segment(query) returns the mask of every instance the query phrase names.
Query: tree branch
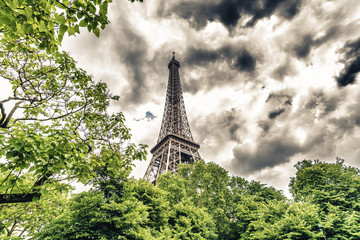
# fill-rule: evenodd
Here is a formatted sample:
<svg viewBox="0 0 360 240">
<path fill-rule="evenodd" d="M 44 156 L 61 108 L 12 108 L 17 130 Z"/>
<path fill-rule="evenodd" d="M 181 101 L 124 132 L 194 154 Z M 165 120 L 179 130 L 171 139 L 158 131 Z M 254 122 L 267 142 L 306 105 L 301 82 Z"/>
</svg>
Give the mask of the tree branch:
<svg viewBox="0 0 360 240">
<path fill-rule="evenodd" d="M 46 121 L 59 119 L 70 115 L 78 112 L 82 110 L 85 106 L 82 107 L 74 111 L 70 112 L 67 113 L 56 117 L 52 117 L 44 119 L 32 118 L 21 118 L 15 119 L 14 123 L 18 122 L 16 121 L 27 120 L 42 121 Z"/>
<path fill-rule="evenodd" d="M 0 204 L 9 203 L 16 203 L 27 202 L 31 202 L 34 197 L 36 197 L 40 198 L 41 196 L 40 190 L 38 189 L 34 189 L 39 186 L 41 186 L 54 174 L 51 172 L 49 172 L 45 174 L 40 178 L 36 181 L 28 193 L 24 194 L 0 194 Z M 34 188 L 33 192 L 30 193 L 30 191 Z"/>
<path fill-rule="evenodd" d="M 4 121 L 6 117 L 5 109 L 4 108 L 3 103 L 0 103 L 1 114 L 2 116 L 0 120 L 0 126 L 1 128 L 2 124 Z"/>
<path fill-rule="evenodd" d="M 39 197 L 40 199 L 41 193 L 39 192 L 33 192 L 35 193 L 30 193 L 24 196 L 23 194 L 0 194 L 0 204 L 9 203 L 16 203 L 27 202 L 31 202 L 34 197 Z"/>
<path fill-rule="evenodd" d="M 12 97 L 8 97 L 8 98 L 1 101 L 0 100 L 0 104 L 7 102 L 13 99 Z"/>
<path fill-rule="evenodd" d="M 17 220 L 15 220 L 13 225 L 12 226 L 10 230 L 8 230 L 7 237 L 11 237 L 12 234 L 16 226 L 17 222 Z"/>
<path fill-rule="evenodd" d="M 1 127 L 6 128 L 8 124 L 9 123 L 12 116 L 16 110 L 23 101 L 24 100 L 17 102 L 11 111 L 6 119 L 0 126 Z"/>
</svg>

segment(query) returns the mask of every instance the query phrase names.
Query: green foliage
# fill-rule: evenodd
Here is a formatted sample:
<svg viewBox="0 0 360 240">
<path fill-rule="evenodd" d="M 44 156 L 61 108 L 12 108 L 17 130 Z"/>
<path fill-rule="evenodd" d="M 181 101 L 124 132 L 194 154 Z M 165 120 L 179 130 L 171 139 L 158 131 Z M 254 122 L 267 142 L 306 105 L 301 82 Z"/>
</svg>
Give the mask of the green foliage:
<svg viewBox="0 0 360 240">
<path fill-rule="evenodd" d="M 70 200 L 64 213 L 54 219 L 45 226 L 40 233 L 34 235 L 36 239 L 147 239 L 215 239 L 214 224 L 210 216 L 202 208 L 198 209 L 190 202 L 183 202 L 171 207 L 165 199 L 166 193 L 162 190 L 143 180 L 138 180 L 131 179 L 122 183 L 122 189 L 117 189 L 119 194 L 114 194 L 109 197 L 104 197 L 103 192 L 93 191 L 79 194 Z"/>
<path fill-rule="evenodd" d="M 318 226 L 320 219 L 318 215 L 318 208 L 314 205 L 307 203 L 302 204 L 294 203 L 290 204 L 283 201 L 271 201 L 266 204 L 261 204 L 257 212 L 257 219 L 254 219 L 250 224 L 250 228 L 252 231 L 246 239 L 282 240 L 283 239 L 296 239 L 300 240 L 311 239 L 324 239 L 324 235 L 320 230 Z"/>
<path fill-rule="evenodd" d="M 41 191 L 52 185 L 51 189 L 61 189 L 55 176 L 60 176 L 78 180 L 84 183 L 93 177 L 93 170 L 106 163 L 108 168 L 116 169 L 128 174 L 133 160 L 142 159 L 145 155 L 144 146 L 139 150 L 132 144 L 122 147 L 131 137 L 128 129 L 124 124 L 124 116 L 120 113 L 108 115 L 106 110 L 110 100 L 117 100 L 118 98 L 110 95 L 105 83 L 96 83 L 82 69 L 77 69 L 74 60 L 64 53 L 58 56 L 50 56 L 43 53 L 9 53 L 2 58 L 2 76 L 8 80 L 13 88 L 13 96 L 6 100 L 11 101 L 17 101 L 12 111 L 22 109 L 22 116 L 17 118 L 11 118 L 10 113 L 2 123 L 0 130 L 2 134 L 2 148 L 0 155 L 6 157 L 6 163 L 1 163 L 0 190 L 3 194 L 29 193 L 34 190 Z"/>
<path fill-rule="evenodd" d="M 3 228 L 0 232 L 0 239 L 21 239 L 26 236 L 26 234 L 32 233 L 40 231 L 43 226 L 48 224 L 51 219 L 61 214 L 65 211 L 65 207 L 68 200 L 68 194 L 61 194 L 45 193 L 38 201 L 34 202 L 23 203 L 13 204 L 4 204 L 0 205 L 1 219 Z"/>
<path fill-rule="evenodd" d="M 298 169 L 295 177 L 291 179 L 289 186 L 290 190 L 294 197 L 295 201 L 307 201 L 319 204 L 323 211 L 327 211 L 328 204 L 339 207 L 342 210 L 360 210 L 359 200 L 360 198 L 360 182 L 359 169 L 353 167 L 349 167 L 343 164 L 344 160 L 338 158 L 336 163 L 325 163 L 325 162 L 305 160 L 294 166 Z"/>
<path fill-rule="evenodd" d="M 196 207 L 204 207 L 214 220 L 216 224 L 218 239 L 237 239 L 240 235 L 238 224 L 243 224 L 242 229 L 246 229 L 250 222 L 243 223 L 241 217 L 237 214 L 237 210 L 244 207 L 244 196 L 249 197 L 253 196 L 259 202 L 275 199 L 284 199 L 284 197 L 279 191 L 258 182 L 249 182 L 242 178 L 238 177 L 230 177 L 225 169 L 213 163 L 206 164 L 204 161 L 199 161 L 191 165 L 181 165 L 178 170 L 177 174 L 173 175 L 169 173 L 161 175 L 158 180 L 158 187 L 168 192 L 168 201 L 175 204 L 185 199 L 189 199 Z"/>
<path fill-rule="evenodd" d="M 191 165 L 181 165 L 178 172 L 174 174 L 167 173 L 160 176 L 157 187 L 144 180 L 128 179 L 110 169 L 104 168 L 97 172 L 102 177 L 98 177 L 93 180 L 95 188 L 87 193 L 78 194 L 68 202 L 61 212 L 54 218 L 41 222 L 42 226 L 30 233 L 37 239 L 228 239 L 261 239 L 266 240 L 299 239 L 359 239 L 360 225 L 360 212 L 340 204 L 336 206 L 330 203 L 318 202 L 316 196 L 304 191 L 298 191 L 299 194 L 307 194 L 306 197 L 298 195 L 302 202 L 288 201 L 280 191 L 255 181 L 250 182 L 240 177 L 232 177 L 221 167 L 213 163 L 199 161 Z M 357 169 L 345 166 L 343 162 L 334 164 L 306 161 L 296 165 L 299 171 L 315 170 L 320 173 L 334 175 L 338 185 L 342 182 L 350 183 L 359 176 L 355 174 Z M 298 175 L 291 182 L 312 184 L 316 179 L 323 180 L 324 176 L 305 174 Z M 325 194 L 330 189 L 317 184 L 317 189 L 322 189 L 326 197 L 335 193 Z M 300 179 L 299 176 L 315 177 L 315 179 Z M 301 184 L 305 190 L 312 191 L 316 190 Z M 295 184 L 291 190 L 297 189 Z M 358 206 L 354 203 L 350 206 Z"/>
<path fill-rule="evenodd" d="M 61 180 L 76 180 L 87 184 L 96 176 L 95 172 L 101 168 L 111 169 L 116 174 L 122 173 L 124 178 L 129 174 L 133 160 L 145 158 L 146 153 L 144 144 L 137 147 L 129 142 L 131 135 L 124 123 L 125 119 L 122 113 L 108 114 L 107 109 L 111 101 L 115 101 L 120 98 L 110 94 L 105 83 L 95 81 L 84 70 L 77 68 L 75 61 L 66 53 L 57 51 L 65 33 L 72 35 L 79 32 L 80 27 L 85 27 L 99 36 L 99 27 L 103 29 L 108 22 L 107 15 L 109 0 L 76 0 L 72 1 L 60 0 L 20 0 L 12 1 L 6 0 L 0 2 L 0 76 L 12 86 L 12 92 L 8 98 L 0 99 L 0 158 L 4 160 L 0 164 L 0 203 L 37 201 L 47 191 L 63 191 L 70 187 L 68 182 Z"/>
<path fill-rule="evenodd" d="M 0 45 L 6 46 L 6 50 L 13 51 L 17 51 L 25 46 L 18 45 L 19 42 L 26 42 L 26 48 L 33 44 L 43 51 L 45 48 L 48 53 L 54 53 L 58 51 L 58 46 L 60 45 L 65 34 L 74 35 L 80 32 L 80 28 L 86 28 L 89 32 L 93 32 L 98 38 L 100 34 L 100 29 L 104 29 L 109 22 L 107 15 L 108 11 L 108 6 L 113 0 L 35 0 L 5 0 L 0 2 L 0 31 L 2 35 L 0 41 Z"/>
<path fill-rule="evenodd" d="M 316 160 L 315 161 L 305 160 L 294 166 L 298 169 L 295 177 L 291 179 L 290 186 L 290 192 L 293 194 L 296 201 L 307 202 L 315 204 L 318 206 L 324 233 L 328 239 L 359 239 L 360 221 L 359 215 L 360 205 L 359 199 L 360 195 L 360 171 L 356 168 L 344 165 L 344 159 L 337 158 L 336 163 L 327 163 Z"/>
<path fill-rule="evenodd" d="M 171 235 L 165 234 L 165 238 L 171 236 L 171 239 L 181 239 L 185 240 L 190 239 L 206 240 L 211 239 L 217 239 L 217 235 L 215 232 L 215 223 L 211 217 L 204 208 L 199 208 L 195 206 L 192 202 L 188 201 L 181 201 L 181 202 L 173 206 L 169 218 L 169 224 L 168 229 L 171 229 Z"/>
</svg>

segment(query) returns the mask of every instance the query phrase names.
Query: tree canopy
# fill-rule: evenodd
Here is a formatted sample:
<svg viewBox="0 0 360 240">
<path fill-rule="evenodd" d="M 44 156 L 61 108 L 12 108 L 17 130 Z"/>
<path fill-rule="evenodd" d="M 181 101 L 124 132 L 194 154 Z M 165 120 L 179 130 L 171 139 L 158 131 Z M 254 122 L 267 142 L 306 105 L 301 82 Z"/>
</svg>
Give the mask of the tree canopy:
<svg viewBox="0 0 360 240">
<path fill-rule="evenodd" d="M 0 2 L 0 77 L 10 85 L 12 90 L 8 97 L 0 99 L 0 160 L 0 203 L 27 202 L 35 200 L 48 191 L 58 190 L 63 191 L 69 187 L 68 181 L 76 180 L 85 183 L 95 176 L 94 169 L 105 162 L 110 167 L 117 168 L 121 171 L 128 169 L 134 159 L 143 159 L 146 153 L 143 144 L 138 147 L 129 143 L 131 135 L 128 128 L 124 124 L 124 117 L 122 113 L 108 113 L 107 108 L 111 101 L 117 101 L 120 97 L 111 95 L 105 83 L 95 81 L 84 70 L 77 67 L 74 59 L 67 53 L 58 51 L 65 32 L 69 36 L 79 32 L 80 27 L 85 27 L 96 35 L 99 36 L 99 27 L 103 29 L 108 22 L 107 15 L 109 0 L 81 0 L 72 1 L 60 0 L 40 1 L 24 0 Z"/>
<path fill-rule="evenodd" d="M 93 187 L 90 191 L 77 194 L 70 198 L 65 198 L 60 194 L 49 206 L 49 212 L 41 208 L 48 200 L 47 195 L 38 201 L 28 204 L 36 204 L 38 213 L 32 216 L 19 213 L 22 217 L 18 226 L 26 227 L 28 235 L 34 239 L 255 239 L 271 240 L 276 239 L 359 239 L 360 215 L 358 209 L 359 199 L 348 198 L 349 202 L 337 201 L 339 202 L 318 201 L 318 196 L 322 194 L 330 199 L 347 194 L 348 188 L 334 190 L 326 186 L 338 180 L 337 184 L 358 184 L 359 174 L 348 174 L 358 172 L 356 168 L 345 166 L 343 162 L 329 163 L 305 160 L 295 165 L 298 171 L 290 182 L 291 192 L 297 193 L 293 200 L 287 199 L 279 190 L 256 181 L 251 181 L 235 176 L 230 176 L 225 169 L 213 163 L 198 161 L 191 165 L 181 165 L 177 174 L 164 174 L 159 177 L 157 187 L 146 181 L 133 179 L 104 166 L 97 169 L 97 178 L 92 179 Z M 15 220 L 10 217 L 6 228 L 11 230 Z M 327 175 L 328 181 L 314 183 Z M 321 189 L 323 193 L 312 194 L 308 191 L 316 191 Z M 323 174 L 309 174 L 316 170 Z M 53 208 L 51 204 L 57 204 L 58 208 Z M 315 185 L 310 187 L 305 185 Z"/>
</svg>

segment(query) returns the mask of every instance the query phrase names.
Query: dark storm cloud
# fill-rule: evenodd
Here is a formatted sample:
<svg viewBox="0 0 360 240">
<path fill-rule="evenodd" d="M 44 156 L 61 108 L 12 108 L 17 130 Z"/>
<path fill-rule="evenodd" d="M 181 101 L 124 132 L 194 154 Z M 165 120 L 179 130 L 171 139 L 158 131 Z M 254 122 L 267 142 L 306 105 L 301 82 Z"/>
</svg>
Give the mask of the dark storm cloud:
<svg viewBox="0 0 360 240">
<path fill-rule="evenodd" d="M 250 152 L 248 147 L 239 146 L 234 148 L 233 151 L 234 158 L 228 165 L 231 171 L 238 174 L 247 175 L 265 168 L 274 166 L 288 162 L 290 157 L 304 150 L 304 147 L 296 143 L 293 138 L 284 136 L 276 138 L 270 138 L 259 140 L 258 144 L 255 150 Z"/>
<path fill-rule="evenodd" d="M 302 0 L 246 0 L 242 1 L 236 0 L 222 0 L 219 2 L 202 1 L 182 2 L 177 4 L 168 11 L 168 14 L 174 14 L 189 21 L 192 26 L 198 29 L 205 27 L 208 21 L 219 21 L 229 29 L 231 29 L 236 26 L 239 20 L 250 17 L 250 18 L 245 24 L 250 27 L 256 24 L 258 20 L 272 16 L 273 14 L 289 19 L 293 18 L 299 11 Z"/>
<path fill-rule="evenodd" d="M 282 108 L 281 109 L 273 111 L 268 114 L 269 119 L 274 119 L 282 114 L 285 110 L 286 109 Z"/>
<path fill-rule="evenodd" d="M 244 127 L 244 120 L 239 109 L 232 109 L 220 112 L 214 115 L 204 116 L 200 119 L 196 119 L 196 121 L 190 123 L 194 126 L 194 130 L 198 133 L 198 141 L 204 145 L 206 145 L 205 141 L 210 139 L 215 141 L 216 145 L 223 144 L 224 141 L 233 141 L 239 143 L 242 141 L 240 132 L 243 133 L 247 131 Z"/>
<path fill-rule="evenodd" d="M 239 78 L 238 74 L 241 73 L 252 76 L 251 80 L 255 80 L 257 60 L 262 57 L 252 53 L 247 49 L 243 47 L 237 48 L 230 46 L 225 46 L 217 49 L 192 48 L 188 48 L 184 54 L 184 60 L 181 61 L 183 67 L 181 72 L 182 78 L 183 91 L 194 94 L 201 90 L 209 90 L 215 87 L 219 87 L 236 83 L 240 81 L 246 81 L 248 78 Z M 193 77 L 191 74 L 192 70 L 196 72 L 199 78 Z"/>
<path fill-rule="evenodd" d="M 237 57 L 234 66 L 241 71 L 251 72 L 254 71 L 256 62 L 255 58 L 251 55 L 250 54 L 247 50 L 243 50 L 243 51 L 239 53 Z"/>
<path fill-rule="evenodd" d="M 310 34 L 306 34 L 308 35 L 303 36 L 301 40 L 293 46 L 293 50 L 298 58 L 305 58 L 309 55 L 311 48 L 313 44 L 313 40 L 311 35 Z"/>
<path fill-rule="evenodd" d="M 145 57 L 148 46 L 144 38 L 132 28 L 126 19 L 119 18 L 118 22 L 122 22 L 122 24 L 114 29 L 107 31 L 105 37 L 111 39 L 109 48 L 111 49 L 111 57 L 115 59 L 118 63 L 126 67 L 128 78 L 127 80 L 128 86 L 121 91 L 119 104 L 120 104 L 125 108 L 140 104 L 147 100 L 148 93 L 146 76 L 144 66 L 146 66 Z"/>
<path fill-rule="evenodd" d="M 359 112 L 360 106 L 360 92 L 359 94 L 358 92 L 356 97 L 352 96 L 353 100 L 355 100 L 353 104 L 350 104 L 346 109 L 346 113 L 348 113 L 344 116 L 336 116 L 329 120 L 330 124 L 332 124 L 338 129 L 339 133 L 338 135 L 342 137 L 346 134 L 350 134 L 356 127 L 360 127 L 360 110 Z"/>
<path fill-rule="evenodd" d="M 259 120 L 258 122 L 258 126 L 262 129 L 263 133 L 266 133 L 264 134 L 268 133 L 272 125 L 272 121 L 271 121 L 267 119 L 265 120 Z"/>
<path fill-rule="evenodd" d="M 205 66 L 218 60 L 223 57 L 224 53 L 223 54 L 224 50 L 222 49 L 219 51 L 215 50 L 203 49 L 199 49 L 191 48 L 187 50 L 187 54 L 184 61 L 189 65 Z"/>
<path fill-rule="evenodd" d="M 290 114 L 289 121 L 283 121 L 281 125 L 276 124 L 273 120 L 269 119 L 258 121 L 258 125 L 262 130 L 254 141 L 254 145 L 250 146 L 245 144 L 235 146 L 233 149 L 233 159 L 226 164 L 226 167 L 235 174 L 249 175 L 267 168 L 271 168 L 289 162 L 292 158 L 298 154 L 317 157 L 327 156 L 335 154 L 334 149 L 335 142 L 345 134 L 340 127 L 328 128 L 329 124 L 334 125 L 340 122 L 329 122 L 327 118 L 316 123 L 309 114 L 309 109 L 302 108 L 302 109 Z M 301 140 L 294 130 L 299 128 L 306 132 L 306 138 Z M 345 127 L 350 127 L 349 120 L 341 120 Z M 350 122 L 355 123 L 357 114 L 351 117 Z"/>
<path fill-rule="evenodd" d="M 290 59 L 287 59 L 284 63 L 280 65 L 272 72 L 271 77 L 277 80 L 282 81 L 288 76 L 293 76 L 298 73 L 295 67 Z"/>
<path fill-rule="evenodd" d="M 339 26 L 333 26 L 326 30 L 324 35 L 320 37 L 316 38 L 315 38 L 313 34 L 308 33 L 298 38 L 298 42 L 297 40 L 293 45 L 292 49 L 297 57 L 301 59 L 307 58 L 311 51 L 314 47 L 320 46 L 330 40 L 331 40 L 336 37 L 339 31 Z"/>
<path fill-rule="evenodd" d="M 286 46 L 287 49 L 290 49 L 291 53 L 297 58 L 301 60 L 307 59 L 313 49 L 321 46 L 325 43 L 337 40 L 345 30 L 346 26 L 341 25 L 333 25 L 324 31 L 324 34 L 317 36 L 316 33 L 309 33 L 311 32 L 306 33 L 298 32 L 298 28 L 292 33 L 294 38 L 290 46 Z"/>
<path fill-rule="evenodd" d="M 184 61 L 189 65 L 206 66 L 209 64 L 214 63 L 218 61 L 224 61 L 239 71 L 249 72 L 253 72 L 255 70 L 256 62 L 257 61 L 255 56 L 251 54 L 248 50 L 244 48 L 238 49 L 231 48 L 230 46 L 226 46 L 221 48 L 212 50 L 213 49 L 201 49 L 191 48 L 187 50 L 186 56 Z"/>
<path fill-rule="evenodd" d="M 360 71 L 360 38 L 356 40 L 351 42 L 346 43 L 342 49 L 340 51 L 343 56 L 342 57 L 342 61 L 340 62 L 344 63 L 344 67 L 341 72 L 339 76 L 336 77 L 336 80 L 339 87 L 343 87 L 354 83 L 356 78 L 356 77 Z"/>
<path fill-rule="evenodd" d="M 304 107 L 311 110 L 312 109 L 316 110 L 321 113 L 321 116 L 324 116 L 331 112 L 335 111 L 341 101 L 342 100 L 340 95 L 332 94 L 326 94 L 321 90 L 315 90 L 310 92 L 308 97 L 303 101 L 305 101 L 305 105 Z"/>
<path fill-rule="evenodd" d="M 284 90 L 277 92 L 271 92 L 268 96 L 265 102 L 266 102 L 266 110 L 264 110 L 264 112 L 268 112 L 267 117 L 266 119 L 262 119 L 258 121 L 258 125 L 262 131 L 263 135 L 261 136 L 264 136 L 268 134 L 272 127 L 275 123 L 275 119 L 281 115 L 285 113 L 285 111 L 286 111 L 292 107 L 292 94 L 290 90 Z"/>
<path fill-rule="evenodd" d="M 288 93 L 283 92 L 285 91 L 282 91 L 278 92 L 271 92 L 266 100 L 267 103 L 272 102 L 276 102 L 281 105 L 287 105 L 291 106 L 292 104 L 292 96 Z"/>
</svg>

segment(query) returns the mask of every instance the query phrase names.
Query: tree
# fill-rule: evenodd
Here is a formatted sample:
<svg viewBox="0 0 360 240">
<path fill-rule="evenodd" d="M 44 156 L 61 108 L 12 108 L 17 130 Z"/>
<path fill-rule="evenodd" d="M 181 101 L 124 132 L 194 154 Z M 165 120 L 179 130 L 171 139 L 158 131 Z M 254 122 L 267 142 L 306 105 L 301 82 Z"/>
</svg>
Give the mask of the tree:
<svg viewBox="0 0 360 240">
<path fill-rule="evenodd" d="M 0 30 L 1 34 L 0 45 L 8 51 L 17 51 L 25 48 L 31 51 L 31 46 L 36 46 L 40 50 L 46 49 L 48 53 L 56 53 L 66 32 L 70 36 L 80 32 L 80 27 L 86 27 L 89 32 L 93 32 L 96 36 L 100 36 L 100 29 L 104 29 L 109 22 L 107 17 L 108 9 L 108 5 L 113 0 L 39 0 L 35 1 L 31 0 L 5 0 L 0 2 Z M 133 2 L 136 0 L 130 0 Z"/>
<path fill-rule="evenodd" d="M 218 165 L 213 163 L 206 163 L 203 161 L 198 161 L 191 165 L 179 165 L 179 171 L 175 174 L 165 173 L 158 178 L 158 187 L 166 191 L 169 202 L 174 205 L 184 200 L 191 201 L 195 206 L 204 208 L 211 216 L 214 220 L 216 225 L 216 232 L 219 239 L 240 239 L 242 232 L 240 231 L 245 231 L 250 223 L 254 219 L 249 216 L 250 211 L 247 216 L 250 221 L 245 221 L 244 216 L 245 212 L 238 214 L 241 209 L 246 207 L 244 203 L 245 199 L 249 199 L 254 206 L 258 206 L 260 203 L 269 201 L 275 199 L 282 200 L 286 198 L 277 190 L 255 181 L 249 182 L 241 177 L 230 177 L 227 171 Z"/>
<path fill-rule="evenodd" d="M 74 60 L 64 53 L 58 56 L 51 56 L 38 52 L 22 54 L 24 53 L 8 53 L 3 57 L 2 61 L 7 68 L 2 70 L 0 74 L 13 85 L 13 95 L 1 102 L 16 101 L 8 116 L 3 110 L 0 143 L 3 147 L 0 151 L 0 156 L 6 157 L 6 162 L 0 165 L 2 174 L 0 181 L 1 202 L 15 202 L 30 201 L 35 197 L 39 197 L 42 191 L 49 189 L 61 188 L 60 179 L 76 179 L 84 183 L 92 177 L 92 166 L 96 166 L 103 155 L 111 156 L 124 165 L 129 165 L 133 159 L 143 159 L 144 151 L 138 151 L 132 143 L 126 147 L 121 146 L 132 137 L 124 124 L 124 116 L 120 113 L 108 115 L 106 110 L 110 100 L 117 100 L 118 97 L 109 95 L 106 84 L 100 82 L 96 83 L 82 69 L 77 69 Z M 21 116 L 16 118 L 12 117 L 18 109 L 22 110 Z"/>
<path fill-rule="evenodd" d="M 27 235 L 31 234 L 40 230 L 42 226 L 48 224 L 49 220 L 56 216 L 60 215 L 64 210 L 69 196 L 68 194 L 52 193 L 43 194 L 42 198 L 37 201 L 33 202 L 22 203 L 12 204 L 1 204 L 0 207 L 1 217 L 1 221 L 0 238 L 5 240 L 6 239 L 23 239 Z"/>
<path fill-rule="evenodd" d="M 316 160 L 315 161 L 307 160 L 303 160 L 302 162 L 298 162 L 295 166 L 297 170 L 296 176 L 292 178 L 289 185 L 290 191 L 293 195 L 295 201 L 308 201 L 320 205 L 322 211 L 327 211 L 328 204 L 339 207 L 342 210 L 360 210 L 360 205 L 359 201 L 360 197 L 360 170 L 356 168 L 344 165 L 344 160 L 338 157 L 336 163 L 327 163 Z"/>
<path fill-rule="evenodd" d="M 311 239 L 324 239 L 324 234 L 320 231 L 319 226 L 320 219 L 317 206 L 312 204 L 306 203 L 301 204 L 297 203 L 287 203 L 283 201 L 271 201 L 266 204 L 261 203 L 256 212 L 257 217 L 251 221 L 249 229 L 246 233 L 248 236 L 243 239 L 269 240 L 296 239 L 300 240 Z"/>
<path fill-rule="evenodd" d="M 131 136 L 128 129 L 124 124 L 123 113 L 107 114 L 107 106 L 120 98 L 110 94 L 105 83 L 94 81 L 84 70 L 77 68 L 74 60 L 66 53 L 57 51 L 64 34 L 73 35 L 83 26 L 99 36 L 99 27 L 104 28 L 108 21 L 106 17 L 109 0 L 77 0 L 73 1 L 59 0 L 16 0 L 18 1 L 0 1 L 0 77 L 8 81 L 12 88 L 12 94 L 8 97 L 0 100 L 0 159 L 0 203 L 28 202 L 37 199 L 46 192 L 56 190 L 62 191 L 69 187 L 67 180 L 75 180 L 85 183 L 95 176 L 94 169 L 101 164 L 103 158 L 114 158 L 106 164 L 128 168 L 134 159 L 143 159 L 146 153 L 144 145 L 136 146 L 128 143 Z"/>
<path fill-rule="evenodd" d="M 151 239 L 216 239 L 214 223 L 210 216 L 201 208 L 197 208 L 191 203 L 181 203 L 171 206 L 165 197 L 167 193 L 144 180 L 139 180 L 131 179 L 124 182 L 121 188 L 104 198 L 104 192 L 93 190 L 76 195 L 69 203 L 64 213 L 46 224 L 39 233 L 33 236 L 37 239 L 142 239 L 146 240 Z"/>
<path fill-rule="evenodd" d="M 360 217 L 358 213 L 360 209 L 359 197 L 360 197 L 360 173 L 359 169 L 350 166 L 346 166 L 343 159 L 337 158 L 336 163 L 327 163 L 317 160 L 313 161 L 309 160 L 304 160 L 296 164 L 297 172 L 295 177 L 291 179 L 289 186 L 295 201 L 306 202 L 316 204 L 319 208 L 319 214 L 323 231 L 328 239 L 359 239 Z"/>
</svg>

